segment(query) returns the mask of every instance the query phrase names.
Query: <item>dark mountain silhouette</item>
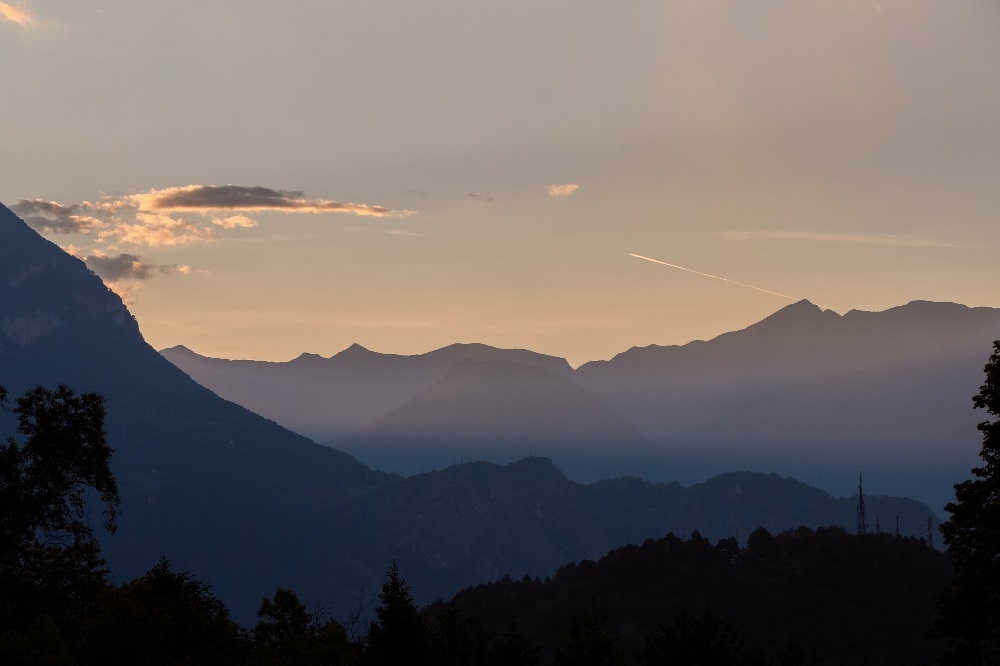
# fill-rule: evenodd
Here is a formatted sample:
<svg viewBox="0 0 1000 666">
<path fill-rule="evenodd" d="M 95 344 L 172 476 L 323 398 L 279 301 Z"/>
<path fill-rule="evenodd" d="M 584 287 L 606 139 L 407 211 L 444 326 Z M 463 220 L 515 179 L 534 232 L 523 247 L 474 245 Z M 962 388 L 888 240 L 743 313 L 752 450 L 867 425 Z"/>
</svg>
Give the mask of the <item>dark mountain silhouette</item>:
<svg viewBox="0 0 1000 666">
<path fill-rule="evenodd" d="M 505 466 L 470 464 L 405 479 L 373 471 L 342 452 L 313 443 L 201 387 L 145 343 L 125 305 L 84 264 L 37 235 L 7 209 L 0 206 L 0 382 L 15 396 L 34 385 L 68 384 L 79 391 L 97 391 L 108 398 L 107 430 L 122 499 L 119 533 L 104 540 L 106 558 L 120 581 L 138 576 L 162 557 L 208 581 L 241 621 L 250 622 L 261 599 L 279 586 L 300 590 L 303 600 L 344 616 L 361 589 L 376 590 L 389 561 L 396 557 L 420 600 L 428 601 L 489 577 L 508 572 L 544 575 L 563 562 L 597 555 L 618 544 L 696 526 L 708 535 L 742 534 L 760 524 L 777 531 L 798 525 L 853 524 L 853 504 L 785 479 L 754 474 L 722 487 L 725 497 L 627 478 L 584 487 L 566 479 L 549 461 L 534 458 Z M 905 532 L 920 533 L 930 509 L 916 502 L 903 501 L 897 509 Z M 0 413 L 1 424 L 10 433 L 10 414 Z M 772 505 L 773 497 L 783 497 L 781 512 Z"/>
<path fill-rule="evenodd" d="M 217 359 L 199 355 L 182 346 L 161 350 L 162 354 L 198 382 L 219 394 L 316 441 L 325 442 L 355 431 L 414 398 L 444 376 L 455 363 L 466 360 L 479 361 L 503 360 L 545 369 L 559 376 L 569 376 L 573 370 L 565 360 L 525 350 L 495 348 L 480 344 L 455 344 L 424 354 L 409 356 L 372 352 L 356 344 L 329 358 L 313 354 L 303 354 L 289 362 L 271 362 Z"/>
<path fill-rule="evenodd" d="M 404 474 L 440 468 L 462 460 L 488 460 L 492 462 L 510 462 L 534 453 L 548 456 L 575 478 L 586 477 L 595 460 L 602 461 L 600 478 L 635 470 L 634 459 L 652 455 L 653 445 L 640 435 L 637 428 L 620 417 L 600 399 L 572 380 L 539 366 L 532 367 L 505 360 L 480 361 L 464 360 L 453 365 L 446 375 L 409 402 L 379 418 L 354 435 L 336 440 L 333 444 L 377 468 Z"/>
<path fill-rule="evenodd" d="M 211 581 L 219 595 L 246 610 L 275 588 L 289 571 L 298 571 L 302 556 L 330 526 L 341 520 L 340 509 L 346 499 L 390 479 L 367 468 L 340 451 L 318 445 L 208 391 L 164 359 L 142 339 L 136 322 L 123 304 L 85 264 L 40 237 L 4 207 L 0 206 L 0 381 L 15 397 L 31 386 L 68 384 L 78 391 L 98 391 L 108 399 L 106 430 L 116 452 L 112 462 L 122 497 L 123 509 L 118 534 L 106 540 L 106 553 L 114 570 L 124 581 L 145 572 L 162 554 Z"/>
</svg>

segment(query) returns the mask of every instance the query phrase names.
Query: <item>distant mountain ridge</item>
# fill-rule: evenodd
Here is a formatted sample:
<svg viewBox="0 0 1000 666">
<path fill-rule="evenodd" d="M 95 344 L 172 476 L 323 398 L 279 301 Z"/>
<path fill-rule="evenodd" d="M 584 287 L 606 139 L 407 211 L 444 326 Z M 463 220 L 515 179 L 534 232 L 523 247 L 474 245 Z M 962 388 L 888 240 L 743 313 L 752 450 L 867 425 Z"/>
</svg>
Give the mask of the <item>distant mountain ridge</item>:
<svg viewBox="0 0 1000 666">
<path fill-rule="evenodd" d="M 525 350 L 502 350 L 480 344 L 455 344 L 424 354 L 410 356 L 377 353 L 355 344 L 329 358 L 305 353 L 288 362 L 216 359 L 199 355 L 182 345 L 162 350 L 161 354 L 196 380 L 219 394 L 317 441 L 326 442 L 359 429 L 391 410 L 400 407 L 443 377 L 455 363 L 466 360 L 479 361 L 505 360 L 532 367 L 544 368 L 556 375 L 571 376 L 572 369 L 566 360 Z"/>
<path fill-rule="evenodd" d="M 842 315 L 801 300 L 744 329 L 681 345 L 634 347 L 606 361 L 592 361 L 572 370 L 563 358 L 460 344 L 412 357 L 373 354 L 356 345 L 331 358 L 351 357 L 351 372 L 305 375 L 286 370 L 279 381 L 256 367 L 290 367 L 299 363 L 240 366 L 248 362 L 212 360 L 167 349 L 162 353 L 207 386 L 306 435 L 340 434 L 324 439 L 377 467 L 404 474 L 440 467 L 469 454 L 502 463 L 531 451 L 543 451 L 578 480 L 594 480 L 603 474 L 641 471 L 651 479 L 691 482 L 737 467 L 801 476 L 836 493 L 849 493 L 858 470 L 868 470 L 891 492 L 920 497 L 941 508 L 951 498 L 952 486 L 976 464 L 979 439 L 969 398 L 981 382 L 981 369 L 994 339 L 1000 339 L 1000 309 L 919 300 L 881 312 L 850 311 Z M 520 382 L 496 381 L 492 391 L 452 383 L 447 394 L 428 399 L 432 384 L 446 376 L 452 364 L 465 360 L 502 360 L 545 369 L 574 382 L 571 394 L 583 389 L 602 406 L 582 407 L 578 413 L 608 416 L 588 436 L 575 427 L 586 419 L 560 418 L 569 395 L 533 391 L 527 372 Z M 548 411 L 552 423 L 566 423 L 563 432 L 548 431 L 549 447 L 524 430 L 516 437 L 504 437 L 497 427 L 498 415 L 530 394 L 532 410 Z M 654 448 L 638 446 L 623 424 L 634 426 Z M 295 399 L 278 399 L 278 386 Z"/>
</svg>

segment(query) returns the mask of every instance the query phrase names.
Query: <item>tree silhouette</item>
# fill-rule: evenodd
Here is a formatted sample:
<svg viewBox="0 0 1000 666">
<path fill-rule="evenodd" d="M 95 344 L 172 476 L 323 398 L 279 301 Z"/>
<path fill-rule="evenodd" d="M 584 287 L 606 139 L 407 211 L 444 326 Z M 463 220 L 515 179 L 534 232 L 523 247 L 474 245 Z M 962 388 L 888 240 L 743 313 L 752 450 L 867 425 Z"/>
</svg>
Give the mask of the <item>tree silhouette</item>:
<svg viewBox="0 0 1000 666">
<path fill-rule="evenodd" d="M 211 592 L 209 585 L 197 580 L 187 571 L 174 571 L 165 556 L 142 576 L 109 593 L 99 615 L 89 622 L 88 640 L 79 652 L 95 663 L 145 663 L 236 664 L 245 662 L 248 646 L 240 628 L 231 618 L 224 603 Z"/>
<path fill-rule="evenodd" d="M 944 507 L 952 516 L 939 526 L 953 559 L 955 574 L 953 584 L 942 598 L 939 607 L 938 635 L 959 638 L 960 644 L 945 657 L 944 663 L 978 664 L 985 663 L 1000 663 L 1000 418 L 977 424 L 984 437 L 980 453 L 985 465 L 971 469 L 974 478 L 955 484 L 956 501 Z M 973 400 L 975 409 L 985 409 L 992 417 L 1000 417 L 1000 343 L 1000 339 L 993 343 L 993 352 L 984 368 L 986 380 Z"/>
<path fill-rule="evenodd" d="M 400 577 L 397 563 L 394 559 L 378 596 L 381 605 L 375 609 L 377 620 L 371 624 L 366 653 L 366 662 L 373 664 L 429 664 L 428 631 L 424 621 L 415 603 L 409 587 Z"/>
<path fill-rule="evenodd" d="M 18 399 L 12 411 L 18 422 L 16 433 L 0 446 L 0 629 L 27 631 L 34 617 L 47 612 L 59 625 L 64 618 L 84 616 L 100 590 L 107 586 L 106 570 L 87 516 L 89 490 L 95 490 L 104 506 L 104 528 L 113 534 L 120 505 L 117 485 L 109 465 L 112 452 L 103 429 L 105 413 L 105 398 L 95 393 L 75 394 L 73 390 L 61 384 L 55 392 L 37 386 Z M 7 410 L 7 391 L 0 386 L 0 408 Z"/>
<path fill-rule="evenodd" d="M 571 618 L 569 627 L 556 654 L 553 663 L 557 666 L 614 666 L 626 664 L 624 654 L 607 628 L 607 614 L 599 610 L 593 602 L 589 612 L 575 615 Z"/>
<path fill-rule="evenodd" d="M 640 663 L 646 665 L 675 664 L 679 666 L 727 666 L 740 663 L 743 657 L 743 642 L 728 620 L 705 609 L 698 615 L 684 612 L 677 615 L 668 623 L 661 624 L 658 631 L 645 637 L 645 645 L 640 657 Z"/>
</svg>

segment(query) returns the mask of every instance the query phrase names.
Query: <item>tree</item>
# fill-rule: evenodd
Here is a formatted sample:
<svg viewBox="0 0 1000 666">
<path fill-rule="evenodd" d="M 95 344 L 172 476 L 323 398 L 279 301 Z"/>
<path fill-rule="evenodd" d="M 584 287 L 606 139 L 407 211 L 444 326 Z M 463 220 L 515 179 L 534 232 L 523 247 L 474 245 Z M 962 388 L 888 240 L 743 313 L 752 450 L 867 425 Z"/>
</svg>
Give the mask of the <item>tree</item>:
<svg viewBox="0 0 1000 666">
<path fill-rule="evenodd" d="M 683 612 L 674 617 L 671 622 L 659 625 L 658 631 L 644 638 L 644 648 L 640 656 L 640 663 L 645 665 L 666 664 L 709 666 L 726 666 L 740 663 L 743 658 L 743 642 L 738 633 L 724 617 L 713 614 L 707 608 L 697 615 Z"/>
<path fill-rule="evenodd" d="M 239 626 L 232 620 L 224 603 L 212 593 L 209 585 L 195 579 L 188 571 L 173 571 L 165 556 L 143 575 L 113 591 L 102 606 L 100 615 L 89 623 L 87 641 L 79 652 L 95 663 L 204 664 L 245 664 L 248 645 Z"/>
<path fill-rule="evenodd" d="M 366 662 L 374 664 L 419 664 L 428 663 L 429 655 L 427 627 L 415 604 L 410 588 L 400 576 L 397 563 L 394 559 L 378 596 L 381 605 L 375 609 L 377 620 L 371 624 L 366 653 Z"/>
<path fill-rule="evenodd" d="M 615 638 L 607 628 L 607 614 L 597 608 L 593 600 L 590 612 L 575 615 L 571 618 L 569 627 L 562 640 L 553 662 L 557 666 L 616 666 L 625 664 L 625 657 Z"/>
<path fill-rule="evenodd" d="M 944 658 L 944 663 L 981 664 L 1000 664 L 1000 418 L 977 424 L 983 438 L 980 455 L 985 465 L 971 469 L 974 478 L 955 484 L 956 501 L 944 507 L 952 516 L 939 526 L 952 556 L 954 568 L 953 584 L 939 602 L 938 635 L 957 638 L 960 644 Z M 985 409 L 992 417 L 1000 417 L 1000 344 L 1000 340 L 993 343 L 993 352 L 984 368 L 986 380 L 973 400 L 975 409 Z"/>
<path fill-rule="evenodd" d="M 106 572 L 87 515 L 89 491 L 94 489 L 104 506 L 104 528 L 114 534 L 120 503 L 116 481 L 110 469 L 111 450 L 104 431 L 105 399 L 96 393 L 75 394 L 73 390 L 61 384 L 55 392 L 37 386 L 18 399 L 12 411 L 17 418 L 17 432 L 0 445 L 0 629 L 27 630 L 34 616 L 48 612 L 57 623 L 66 615 L 85 613 L 97 590 L 107 586 Z M 7 411 L 7 391 L 0 386 L 0 408 Z"/>
</svg>

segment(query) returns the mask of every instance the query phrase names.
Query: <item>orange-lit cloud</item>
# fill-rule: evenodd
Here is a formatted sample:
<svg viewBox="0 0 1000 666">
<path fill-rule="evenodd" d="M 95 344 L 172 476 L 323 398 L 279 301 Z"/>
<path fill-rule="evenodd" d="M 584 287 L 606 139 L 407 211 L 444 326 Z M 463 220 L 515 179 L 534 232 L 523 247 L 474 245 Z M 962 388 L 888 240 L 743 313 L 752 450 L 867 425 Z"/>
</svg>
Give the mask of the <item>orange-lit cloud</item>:
<svg viewBox="0 0 1000 666">
<path fill-rule="evenodd" d="M 876 245 L 923 248 L 950 248 L 955 249 L 965 247 L 955 242 L 909 235 L 881 234 L 843 234 L 801 231 L 784 231 L 751 230 L 747 231 L 725 231 L 715 234 L 729 240 L 739 241 L 762 240 L 776 240 L 833 243 L 842 244 Z"/>
<path fill-rule="evenodd" d="M 163 189 L 153 189 L 143 193 L 104 198 L 96 202 L 87 201 L 70 205 L 38 199 L 20 201 L 11 208 L 39 232 L 50 234 L 86 234 L 98 230 L 94 243 L 116 249 L 119 244 L 141 245 L 155 247 L 179 245 L 209 241 L 218 237 L 221 230 L 246 229 L 256 227 L 259 223 L 245 213 L 252 212 L 275 212 L 307 214 L 341 213 L 371 217 L 405 217 L 415 213 L 411 210 L 394 210 L 377 205 L 346 203 L 323 199 L 306 199 L 301 191 L 277 190 L 259 186 L 215 185 L 190 185 Z"/>
<path fill-rule="evenodd" d="M 565 184 L 553 184 L 548 186 L 547 191 L 548 196 L 553 197 L 567 197 L 576 192 L 581 185 L 577 183 L 569 183 Z"/>
<path fill-rule="evenodd" d="M 212 224 L 226 229 L 243 228 L 251 228 L 257 226 L 258 222 L 244 215 L 240 214 L 221 218 L 213 218 Z"/>
<path fill-rule="evenodd" d="M 31 13 L 26 10 L 23 6 L 14 6 L 4 2 L 0 2 L 0 18 L 24 26 L 32 24 L 35 20 Z"/>
<path fill-rule="evenodd" d="M 155 247 L 181 245 L 208 241 L 217 237 L 217 231 L 179 218 L 174 218 L 167 215 L 141 212 L 136 212 L 134 222 L 116 221 L 112 227 L 98 234 L 98 241 L 111 245 L 122 243 Z"/>
<path fill-rule="evenodd" d="M 346 213 L 363 216 L 384 217 L 413 215 L 413 210 L 391 210 L 379 205 L 347 203 L 321 199 L 305 199 L 301 191 L 276 190 L 258 186 L 249 187 L 232 185 L 219 186 L 207 185 L 190 185 L 150 191 L 130 197 L 140 211 L 187 212 L 210 214 L 220 211 L 238 211 L 253 212 L 270 211 L 304 213 Z"/>
</svg>

